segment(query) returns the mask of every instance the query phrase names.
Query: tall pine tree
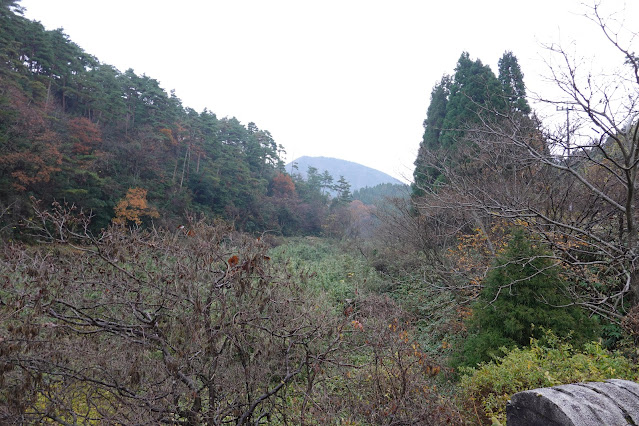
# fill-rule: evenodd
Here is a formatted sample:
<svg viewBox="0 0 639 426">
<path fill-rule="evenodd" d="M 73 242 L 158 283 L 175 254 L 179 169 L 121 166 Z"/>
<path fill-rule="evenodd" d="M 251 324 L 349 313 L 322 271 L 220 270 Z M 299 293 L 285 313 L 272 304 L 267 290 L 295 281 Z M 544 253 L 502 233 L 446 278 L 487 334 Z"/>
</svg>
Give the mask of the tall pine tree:
<svg viewBox="0 0 639 426">
<path fill-rule="evenodd" d="M 481 115 L 493 114 L 506 111 L 506 98 L 500 81 L 488 66 L 483 64 L 479 59 L 473 61 L 467 52 L 463 52 L 458 60 L 453 77 L 445 75 L 440 82 L 432 89 L 431 100 L 424 123 L 424 134 L 415 163 L 414 180 L 412 191 L 413 198 L 424 195 L 424 189 L 433 185 L 440 177 L 440 172 L 435 159 L 436 154 L 455 149 L 462 139 L 468 129 L 481 124 Z"/>
<path fill-rule="evenodd" d="M 424 161 L 425 157 L 429 155 L 429 151 L 435 150 L 440 147 L 440 136 L 446 115 L 446 110 L 451 82 L 451 77 L 445 74 L 441 80 L 433 89 L 431 93 L 431 100 L 427 112 L 427 117 L 423 122 L 424 130 L 423 140 L 420 145 L 417 158 L 414 164 L 415 168 L 413 175 L 414 179 L 414 183 L 412 188 L 413 196 L 420 196 L 424 194 L 422 188 L 431 184 L 437 177 L 437 172 Z"/>
<path fill-rule="evenodd" d="M 450 87 L 450 94 L 440 139 L 441 146 L 445 148 L 452 148 L 463 137 L 467 128 L 480 123 L 479 114 L 496 110 L 501 111 L 505 107 L 500 83 L 488 65 L 483 65 L 480 59 L 472 61 L 466 51 L 460 57 L 456 67 L 453 81 Z"/>
<path fill-rule="evenodd" d="M 507 103 L 507 105 L 511 112 L 519 112 L 526 115 L 530 113 L 531 109 L 526 98 L 526 91 L 523 79 L 523 74 L 517 60 L 516 56 L 511 52 L 507 51 L 498 62 L 499 72 L 498 78 L 501 84 Z"/>
</svg>

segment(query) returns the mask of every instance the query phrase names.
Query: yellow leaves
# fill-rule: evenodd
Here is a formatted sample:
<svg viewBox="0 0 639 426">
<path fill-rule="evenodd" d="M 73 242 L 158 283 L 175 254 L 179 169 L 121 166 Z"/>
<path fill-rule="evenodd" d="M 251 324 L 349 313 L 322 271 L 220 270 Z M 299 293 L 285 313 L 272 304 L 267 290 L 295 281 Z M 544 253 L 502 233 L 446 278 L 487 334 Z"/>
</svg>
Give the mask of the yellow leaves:
<svg viewBox="0 0 639 426">
<path fill-rule="evenodd" d="M 99 391 L 89 385 L 81 383 L 75 383 L 64 386 L 54 383 L 45 391 L 36 393 L 34 408 L 26 411 L 30 414 L 37 412 L 46 412 L 54 418 L 75 424 L 99 425 L 104 423 L 104 419 L 114 414 L 120 407 L 115 396 L 110 391 Z M 42 423 L 51 424 L 58 422 L 46 419 Z"/>
<path fill-rule="evenodd" d="M 142 188 L 130 188 L 124 198 L 120 200 L 115 208 L 116 217 L 112 220 L 116 224 L 125 224 L 130 221 L 139 226 L 142 222 L 141 217 L 147 216 L 153 218 L 159 217 L 159 214 L 154 207 L 149 206 L 146 198 L 147 194 L 147 190 Z"/>
<path fill-rule="evenodd" d="M 529 229 L 535 224 L 528 220 L 517 219 L 513 222 L 505 219 L 496 219 L 476 227 L 469 233 L 458 233 L 457 238 L 457 244 L 448 250 L 447 255 L 454 263 L 458 270 L 467 278 L 471 292 L 476 292 L 482 285 L 486 272 L 494 261 L 495 257 L 505 252 L 507 248 L 513 226 Z"/>
</svg>

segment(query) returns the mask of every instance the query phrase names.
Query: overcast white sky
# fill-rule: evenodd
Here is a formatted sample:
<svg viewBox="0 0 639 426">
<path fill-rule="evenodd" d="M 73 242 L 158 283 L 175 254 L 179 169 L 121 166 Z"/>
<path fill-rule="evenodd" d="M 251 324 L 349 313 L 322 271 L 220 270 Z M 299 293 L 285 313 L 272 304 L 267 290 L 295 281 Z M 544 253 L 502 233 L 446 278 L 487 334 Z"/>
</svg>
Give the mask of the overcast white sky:
<svg viewBox="0 0 639 426">
<path fill-rule="evenodd" d="M 99 1 L 77 0 L 22 0 L 26 17 L 42 22 L 47 29 L 62 27 L 72 40 L 100 60 L 123 71 L 129 68 L 158 80 L 166 91 L 174 89 L 184 105 L 200 111 L 206 107 L 220 117 L 237 117 L 244 125 L 251 121 L 271 132 L 276 141 L 287 149 L 287 161 L 303 155 L 334 157 L 354 161 L 401 178 L 412 179 L 413 164 L 421 138 L 431 90 L 444 73 L 452 73 L 461 52 L 467 51 L 497 72 L 497 60 L 509 49 L 518 57 L 529 90 L 543 91 L 541 75 L 548 75 L 545 60 L 550 56 L 540 45 L 560 41 L 581 55 L 602 60 L 610 50 L 593 24 L 581 16 L 587 9 L 577 0 L 449 0 L 445 1 L 309 0 L 119 0 Z M 622 11 L 637 23 L 637 1 L 604 0 L 605 11 Z"/>
</svg>

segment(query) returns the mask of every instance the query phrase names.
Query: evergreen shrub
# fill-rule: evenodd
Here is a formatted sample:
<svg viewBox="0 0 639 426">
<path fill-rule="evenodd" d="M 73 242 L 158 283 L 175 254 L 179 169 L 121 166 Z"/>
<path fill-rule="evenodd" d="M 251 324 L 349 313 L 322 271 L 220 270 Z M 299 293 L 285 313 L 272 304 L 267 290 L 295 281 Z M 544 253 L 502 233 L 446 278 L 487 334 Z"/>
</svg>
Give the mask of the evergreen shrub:
<svg viewBox="0 0 639 426">
<path fill-rule="evenodd" d="M 455 366 L 474 366 L 482 362 L 487 362 L 499 354 L 499 347 L 511 348 L 527 346 L 532 338 L 540 338 L 540 327 L 551 329 L 558 335 L 571 338 L 574 344 L 581 344 L 596 338 L 599 326 L 595 318 L 589 318 L 582 309 L 576 306 L 570 306 L 571 300 L 567 294 L 567 284 L 560 274 L 561 270 L 549 253 L 537 242 L 528 238 L 522 229 L 516 229 L 506 249 L 498 257 L 495 265 L 489 273 L 477 301 L 472 306 L 473 313 L 468 322 L 469 336 L 465 343 L 462 352 L 452 361 Z"/>
</svg>

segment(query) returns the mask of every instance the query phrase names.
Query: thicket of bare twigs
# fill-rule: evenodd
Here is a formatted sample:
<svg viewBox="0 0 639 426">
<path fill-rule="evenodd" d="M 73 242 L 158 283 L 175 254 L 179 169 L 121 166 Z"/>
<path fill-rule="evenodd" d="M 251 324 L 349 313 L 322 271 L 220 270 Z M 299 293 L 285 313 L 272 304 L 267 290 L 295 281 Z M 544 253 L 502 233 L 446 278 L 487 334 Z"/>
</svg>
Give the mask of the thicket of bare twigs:
<svg viewBox="0 0 639 426">
<path fill-rule="evenodd" d="M 418 161 L 439 176 L 437 184 L 419 187 L 424 195 L 414 200 L 416 209 L 425 223 L 422 240 L 437 242 L 450 235 L 475 238 L 490 254 L 483 266 L 486 271 L 502 241 L 504 227 L 519 226 L 542 240 L 552 250 L 553 262 L 561 267 L 572 283 L 567 294 L 574 304 L 618 324 L 629 308 L 639 302 L 638 235 L 636 200 L 639 163 L 639 127 L 637 123 L 639 99 L 639 58 L 632 48 L 638 34 L 624 26 L 624 15 L 603 16 L 600 5 L 596 3 L 586 13 L 620 59 L 613 70 L 594 70 L 561 46 L 548 45 L 550 81 L 559 89 L 559 97 L 539 97 L 536 101 L 568 110 L 569 120 L 565 126 L 548 125 L 538 118 L 513 111 L 499 110 L 489 103 L 477 104 L 476 124 L 467 126 L 454 149 L 424 150 Z M 453 248 L 460 241 L 453 238 L 438 247 Z M 451 290 L 459 283 L 451 282 Z"/>
<path fill-rule="evenodd" d="M 287 272 L 285 265 L 271 262 L 262 240 L 235 232 L 224 223 L 193 222 L 178 230 L 130 230 L 115 226 L 96 239 L 87 232 L 88 218 L 66 206 L 57 205 L 49 212 L 40 208 L 29 229 L 41 243 L 37 247 L 8 242 L 0 250 L 0 418 L 3 423 L 36 423 L 50 421 L 66 424 L 99 422 L 126 424 L 313 424 L 337 421 L 401 424 L 458 422 L 456 410 L 436 393 L 431 379 L 440 369 L 422 352 L 402 326 L 401 314 L 389 299 L 362 295 L 339 314 L 317 295 L 310 297 Z"/>
</svg>

